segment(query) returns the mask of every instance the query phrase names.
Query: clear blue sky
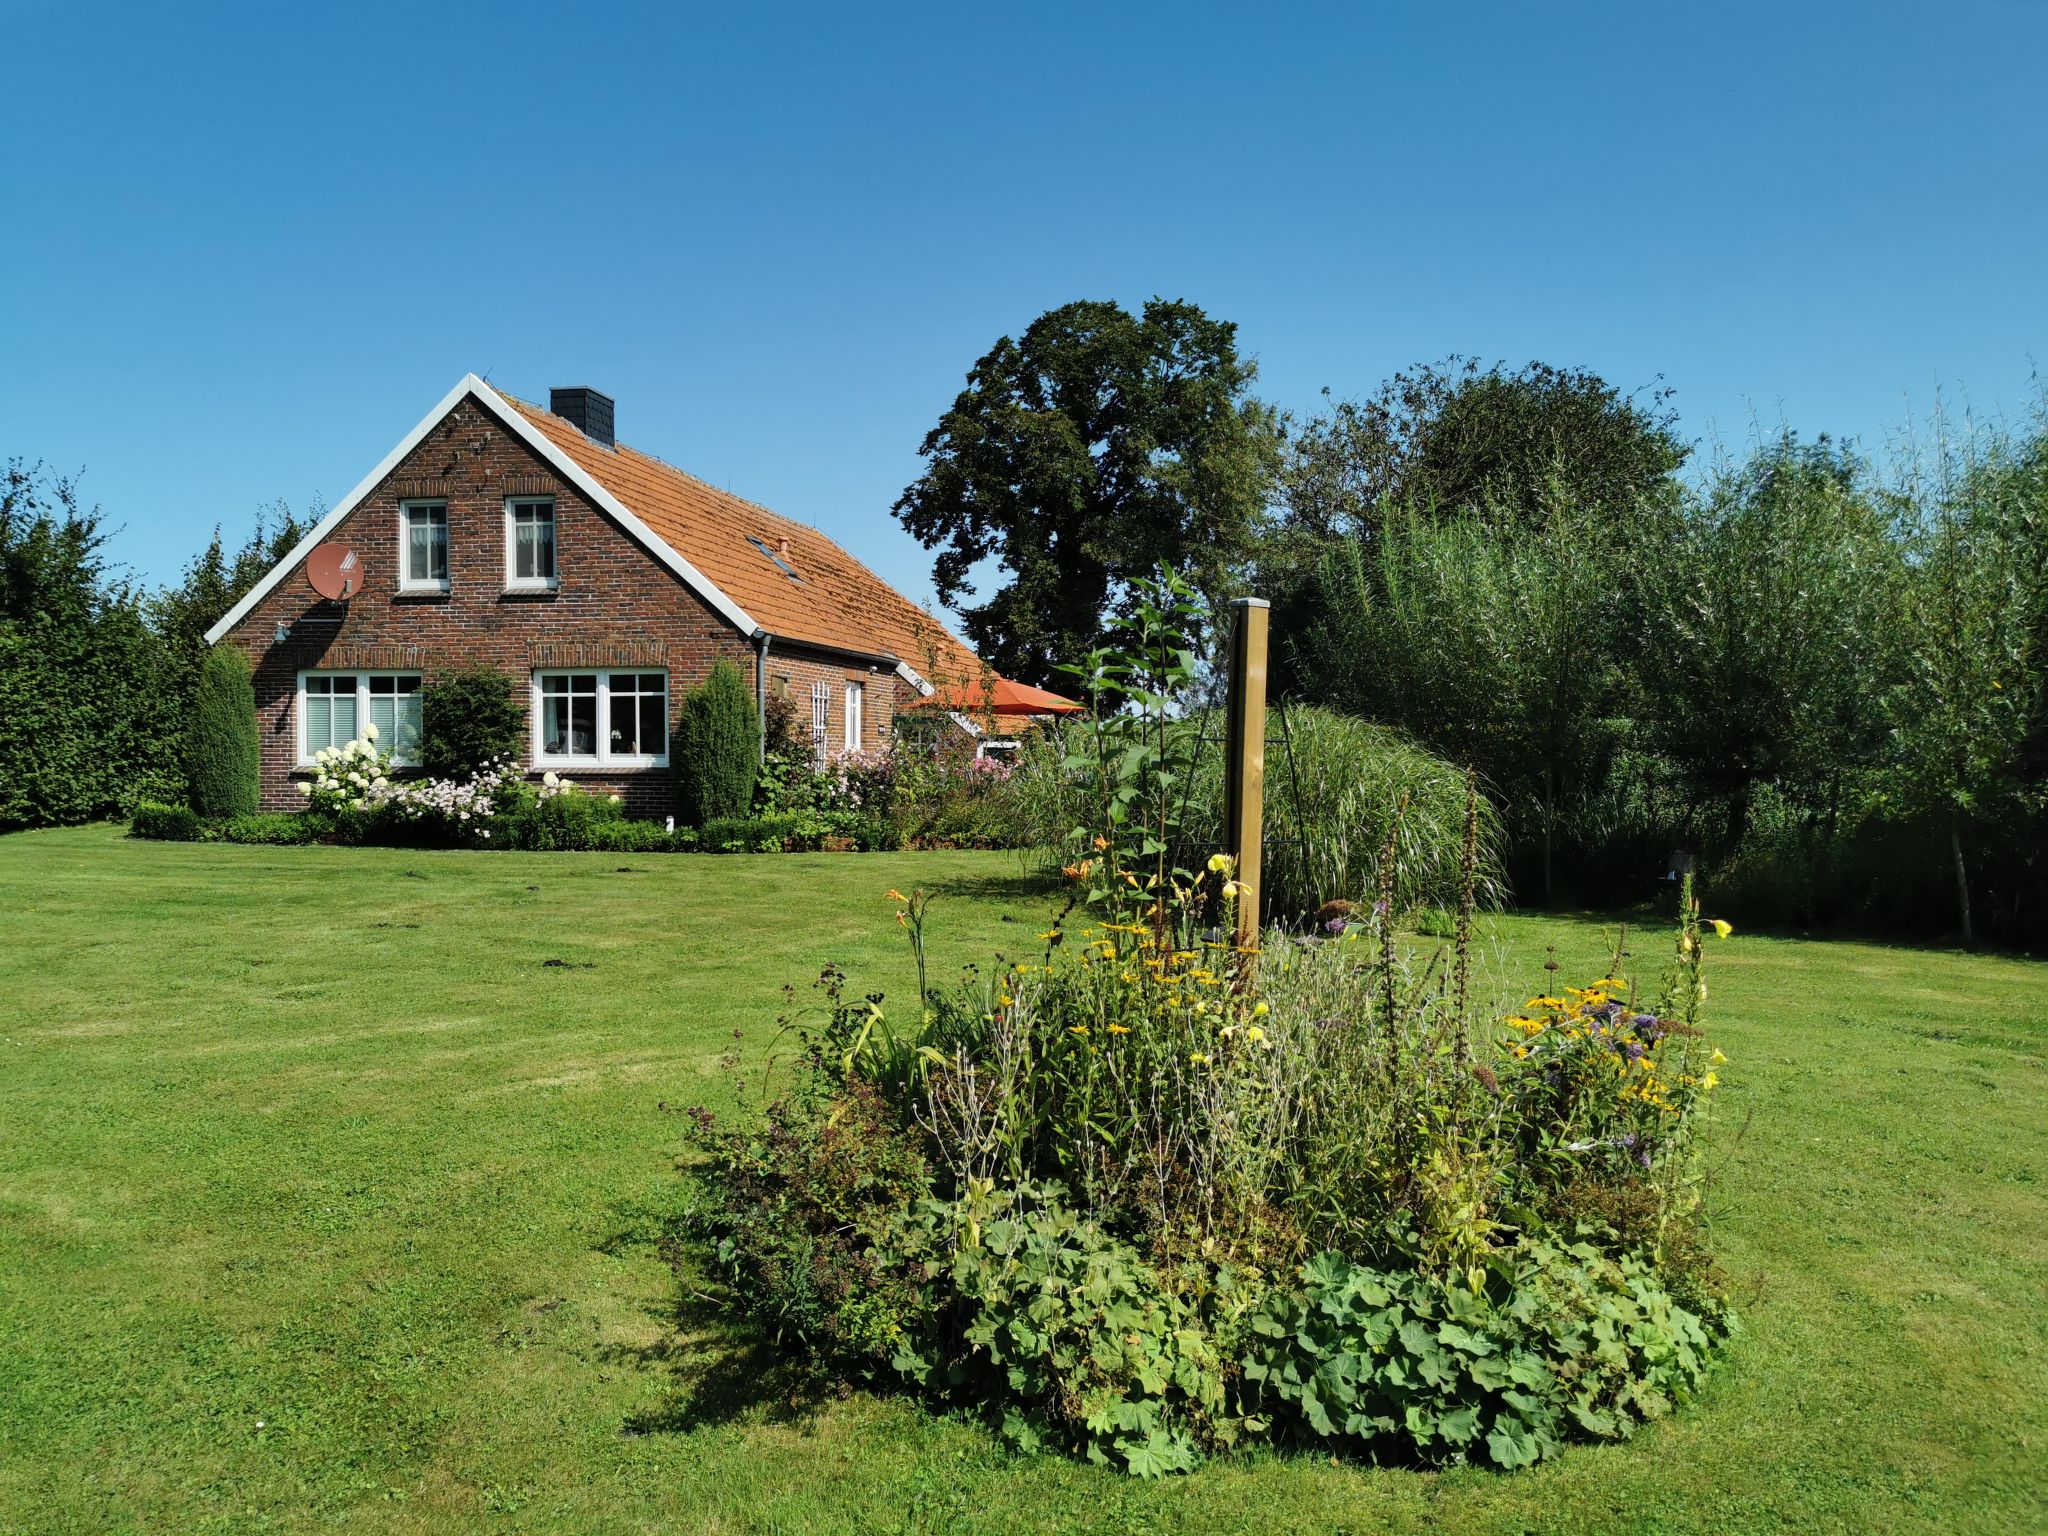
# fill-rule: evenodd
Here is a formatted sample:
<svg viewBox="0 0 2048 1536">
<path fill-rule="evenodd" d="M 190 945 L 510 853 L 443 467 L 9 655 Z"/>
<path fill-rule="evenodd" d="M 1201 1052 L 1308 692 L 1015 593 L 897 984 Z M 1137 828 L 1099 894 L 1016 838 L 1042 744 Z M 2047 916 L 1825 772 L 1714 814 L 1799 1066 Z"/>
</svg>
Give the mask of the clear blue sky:
<svg viewBox="0 0 2048 1536">
<path fill-rule="evenodd" d="M 828 531 L 918 598 L 929 594 L 928 562 L 887 511 L 917 469 L 916 446 L 990 342 L 1071 298 L 1184 297 L 1236 322 L 1269 399 L 1310 408 L 1322 386 L 1362 395 L 1394 368 L 1453 352 L 1588 366 L 1626 387 L 1666 378 L 1688 434 L 1742 439 L 1753 415 L 1875 444 L 1942 386 L 1983 410 L 2024 408 L 2035 359 L 2048 363 L 2048 4 L 2033 0 L 1807 5 L 983 6 L 267 5 L 240 11 L 0 0 L 0 451 L 83 469 L 135 573 L 167 580 L 220 522 L 239 540 L 259 502 L 340 498 L 465 370 L 541 400 L 551 384 L 588 383 L 616 395 L 621 438 Z"/>
</svg>

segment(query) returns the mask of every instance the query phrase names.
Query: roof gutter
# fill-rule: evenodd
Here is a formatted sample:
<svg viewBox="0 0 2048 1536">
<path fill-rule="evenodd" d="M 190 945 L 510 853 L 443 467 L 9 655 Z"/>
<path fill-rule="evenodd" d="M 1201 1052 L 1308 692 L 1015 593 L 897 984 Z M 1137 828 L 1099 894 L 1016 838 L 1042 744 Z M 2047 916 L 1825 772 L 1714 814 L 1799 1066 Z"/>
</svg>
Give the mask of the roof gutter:
<svg viewBox="0 0 2048 1536">
<path fill-rule="evenodd" d="M 767 660 L 773 637 L 766 629 L 759 629 L 754 636 L 756 651 L 757 752 L 759 762 L 765 766 L 766 754 L 766 702 Z"/>
</svg>

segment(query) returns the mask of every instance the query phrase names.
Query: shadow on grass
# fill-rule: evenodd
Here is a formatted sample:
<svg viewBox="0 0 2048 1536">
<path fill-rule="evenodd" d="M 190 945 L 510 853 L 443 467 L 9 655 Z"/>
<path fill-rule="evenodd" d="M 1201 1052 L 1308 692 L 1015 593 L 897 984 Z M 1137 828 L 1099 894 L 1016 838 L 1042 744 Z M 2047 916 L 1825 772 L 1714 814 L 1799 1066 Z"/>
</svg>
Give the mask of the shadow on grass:
<svg viewBox="0 0 2048 1536">
<path fill-rule="evenodd" d="M 738 1310 L 718 1297 L 685 1289 L 672 1306 L 656 1311 L 663 1330 L 655 1342 L 640 1346 L 609 1346 L 600 1357 L 663 1377 L 662 1401 L 654 1408 L 628 1416 L 619 1427 L 622 1437 L 684 1432 L 745 1420 L 800 1425 L 809 1422 L 821 1407 L 842 1394 L 801 1356 L 740 1317 Z"/>
<path fill-rule="evenodd" d="M 660 1378 L 663 1398 L 656 1408 L 627 1417 L 618 1431 L 625 1437 L 688 1431 L 746 1419 L 800 1425 L 841 1392 L 807 1360 L 749 1319 L 722 1291 L 706 1287 L 691 1258 L 679 1208 L 658 1203 L 623 1201 L 614 1206 L 615 1227 L 592 1246 L 612 1258 L 633 1250 L 652 1251 L 669 1271 L 669 1299 L 646 1309 L 659 1328 L 649 1344 L 610 1344 L 597 1351 L 600 1359 Z"/>
<path fill-rule="evenodd" d="M 1021 869 L 1013 873 L 949 874 L 933 883 L 929 889 L 948 897 L 999 902 L 1041 902 L 1060 897 L 1062 887 L 1058 877 Z"/>
</svg>

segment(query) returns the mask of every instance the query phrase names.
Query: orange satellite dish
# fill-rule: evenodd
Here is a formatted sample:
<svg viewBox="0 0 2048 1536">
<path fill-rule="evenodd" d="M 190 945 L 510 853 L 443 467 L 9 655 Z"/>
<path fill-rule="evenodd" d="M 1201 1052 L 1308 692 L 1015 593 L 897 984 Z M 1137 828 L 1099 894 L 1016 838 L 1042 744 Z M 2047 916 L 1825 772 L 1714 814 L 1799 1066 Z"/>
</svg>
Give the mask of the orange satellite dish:
<svg viewBox="0 0 2048 1536">
<path fill-rule="evenodd" d="M 316 547 L 307 558 L 306 570 L 310 585 L 321 597 L 336 601 L 347 601 L 361 588 L 363 577 L 363 564 L 353 549 L 343 544 L 329 543 Z"/>
</svg>

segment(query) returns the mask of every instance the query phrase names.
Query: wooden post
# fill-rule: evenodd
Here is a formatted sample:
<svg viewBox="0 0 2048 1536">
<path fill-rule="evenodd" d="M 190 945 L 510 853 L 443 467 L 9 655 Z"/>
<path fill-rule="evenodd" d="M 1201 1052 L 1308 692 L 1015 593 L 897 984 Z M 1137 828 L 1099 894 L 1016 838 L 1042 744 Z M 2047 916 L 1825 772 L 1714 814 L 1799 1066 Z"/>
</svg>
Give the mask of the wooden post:
<svg viewBox="0 0 2048 1536">
<path fill-rule="evenodd" d="M 1262 905 L 1262 835 L 1267 667 L 1270 607 L 1266 599 L 1244 598 L 1234 601 L 1235 617 L 1228 675 L 1226 761 L 1225 850 L 1234 858 L 1240 890 L 1234 940 L 1241 951 L 1258 943 Z"/>
</svg>

